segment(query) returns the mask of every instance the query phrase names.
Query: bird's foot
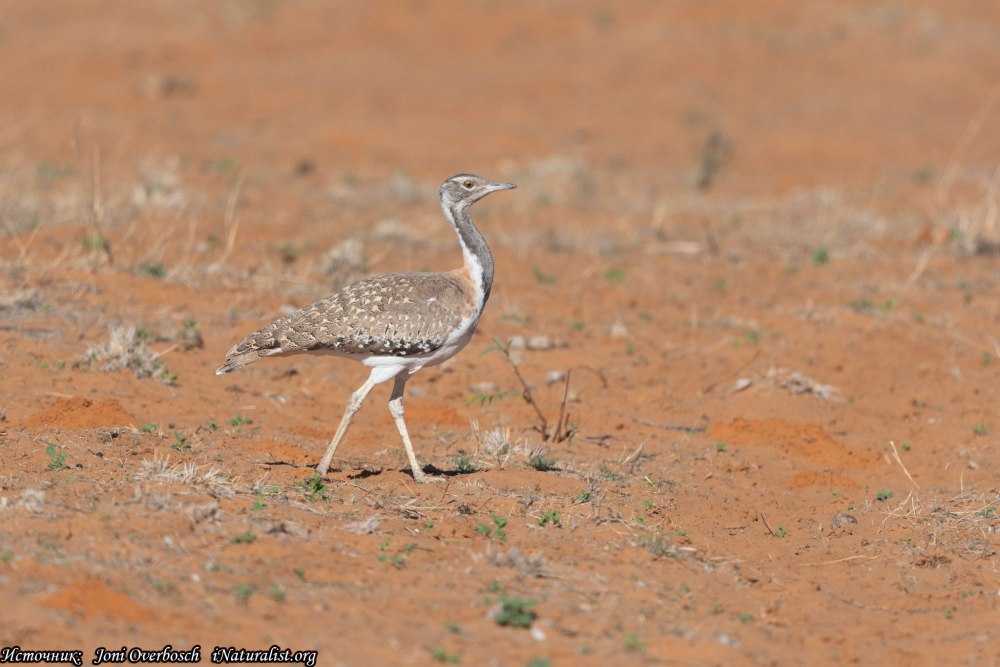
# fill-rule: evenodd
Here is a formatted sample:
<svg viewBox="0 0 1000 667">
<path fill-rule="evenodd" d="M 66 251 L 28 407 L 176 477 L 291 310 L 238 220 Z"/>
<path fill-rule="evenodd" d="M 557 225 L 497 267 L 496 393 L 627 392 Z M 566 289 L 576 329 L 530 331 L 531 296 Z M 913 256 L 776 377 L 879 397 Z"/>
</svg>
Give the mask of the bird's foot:
<svg viewBox="0 0 1000 667">
<path fill-rule="evenodd" d="M 437 476 L 429 475 L 419 470 L 414 470 L 413 472 L 414 480 L 418 483 L 442 483 L 446 481 L 445 478 Z"/>
</svg>

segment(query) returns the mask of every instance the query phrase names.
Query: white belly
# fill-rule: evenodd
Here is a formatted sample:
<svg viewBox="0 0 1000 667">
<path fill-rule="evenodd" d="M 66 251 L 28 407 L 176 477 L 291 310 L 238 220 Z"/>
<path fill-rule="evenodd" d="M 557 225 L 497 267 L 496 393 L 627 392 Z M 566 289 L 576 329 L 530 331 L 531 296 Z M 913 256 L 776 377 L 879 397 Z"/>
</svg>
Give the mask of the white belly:
<svg viewBox="0 0 1000 667">
<path fill-rule="evenodd" d="M 434 366 L 442 363 L 456 354 L 464 348 L 471 339 L 479 318 L 477 317 L 464 319 L 460 324 L 447 338 L 442 346 L 432 352 L 404 357 L 392 356 L 370 356 L 360 360 L 363 365 L 373 368 L 393 368 L 404 369 L 411 374 L 426 366 Z"/>
</svg>

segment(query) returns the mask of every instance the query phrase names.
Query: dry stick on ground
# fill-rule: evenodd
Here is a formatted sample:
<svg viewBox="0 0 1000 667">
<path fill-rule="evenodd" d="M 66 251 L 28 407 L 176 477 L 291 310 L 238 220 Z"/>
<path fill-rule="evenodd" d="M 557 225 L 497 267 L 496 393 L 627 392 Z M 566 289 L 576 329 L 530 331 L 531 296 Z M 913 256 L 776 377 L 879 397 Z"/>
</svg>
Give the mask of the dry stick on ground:
<svg viewBox="0 0 1000 667">
<path fill-rule="evenodd" d="M 890 440 L 890 444 L 892 449 L 892 456 L 902 469 L 904 473 L 914 487 L 919 490 L 920 486 L 916 483 L 903 462 L 900 457 L 894 442 Z"/>
<path fill-rule="evenodd" d="M 764 514 L 758 511 L 758 514 L 760 518 L 767 530 L 773 537 L 777 537 L 777 535 L 773 529 L 770 526 Z"/>
<path fill-rule="evenodd" d="M 522 397 L 535 411 L 541 423 L 536 429 L 542 434 L 543 441 L 549 440 L 548 422 L 536 401 L 535 401 L 529 386 L 510 354 L 509 346 L 504 344 L 499 338 L 494 337 L 494 342 L 497 348 L 505 358 L 518 380 L 522 386 Z"/>
<path fill-rule="evenodd" d="M 565 378 L 564 391 L 560 409 L 559 415 L 555 429 L 555 441 L 559 442 L 564 439 L 568 439 L 568 432 L 565 432 L 567 436 L 566 438 L 563 437 L 564 433 L 564 418 L 567 425 L 569 421 L 569 415 L 566 411 L 568 396 L 571 371 L 567 370 Z"/>
<path fill-rule="evenodd" d="M 566 372 L 563 397 L 557 422 L 551 433 L 549 432 L 548 421 L 535 399 L 527 382 L 509 353 L 509 346 L 504 344 L 499 338 L 494 337 L 494 341 L 498 350 L 502 353 L 522 386 L 522 397 L 528 404 L 532 406 L 542 424 L 533 428 L 541 433 L 543 441 L 552 441 L 558 443 L 570 439 L 577 429 L 568 427 L 570 414 L 566 411 L 569 393 L 570 371 Z"/>
</svg>

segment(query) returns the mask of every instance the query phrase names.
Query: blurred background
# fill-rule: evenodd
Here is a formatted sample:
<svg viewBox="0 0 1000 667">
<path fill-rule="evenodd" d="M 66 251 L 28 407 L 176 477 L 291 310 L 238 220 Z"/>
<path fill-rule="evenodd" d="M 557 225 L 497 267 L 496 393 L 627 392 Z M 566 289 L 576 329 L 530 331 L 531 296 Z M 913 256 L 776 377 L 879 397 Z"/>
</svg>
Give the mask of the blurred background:
<svg viewBox="0 0 1000 667">
<path fill-rule="evenodd" d="M 394 175 L 436 182 L 459 170 L 499 174 L 576 170 L 574 186 L 598 194 L 629 182 L 628 197 L 651 198 L 697 186 L 719 194 L 773 195 L 799 188 L 898 188 L 903 181 L 934 182 L 954 159 L 969 167 L 992 167 L 1000 153 L 1000 5 L 978 1 L 932 2 L 647 0 L 511 3 L 497 0 L 370 2 L 301 0 L 119 1 L 91 5 L 72 2 L 6 2 L 0 5 L 0 155 L 5 170 L 22 160 L 67 167 L 98 145 L 108 178 L 122 178 L 139 164 L 175 159 L 216 171 L 242 169 L 273 179 L 306 174 L 329 185 L 351 178 L 385 179 Z"/>
</svg>

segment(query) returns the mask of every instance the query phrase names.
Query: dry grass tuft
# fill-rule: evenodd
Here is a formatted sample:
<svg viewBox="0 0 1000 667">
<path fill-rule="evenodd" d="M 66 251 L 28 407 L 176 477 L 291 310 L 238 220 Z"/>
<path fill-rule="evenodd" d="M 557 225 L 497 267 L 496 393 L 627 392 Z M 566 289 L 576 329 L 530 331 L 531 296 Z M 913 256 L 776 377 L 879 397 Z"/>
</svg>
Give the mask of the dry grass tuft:
<svg viewBox="0 0 1000 667">
<path fill-rule="evenodd" d="M 111 325 L 109 329 L 109 341 L 102 345 L 90 347 L 78 364 L 82 366 L 96 367 L 99 371 L 116 372 L 123 369 L 129 369 L 139 378 L 154 378 L 172 386 L 176 381 L 176 375 L 169 371 L 160 360 L 160 355 L 149 348 L 147 336 L 141 334 L 135 326 Z"/>
<path fill-rule="evenodd" d="M 214 497 L 225 498 L 233 497 L 235 493 L 232 481 L 227 478 L 215 468 L 199 466 L 193 462 L 185 462 L 172 465 L 166 457 L 142 460 L 138 473 L 134 476 L 136 481 L 142 481 L 188 485 L 205 491 Z"/>
</svg>

